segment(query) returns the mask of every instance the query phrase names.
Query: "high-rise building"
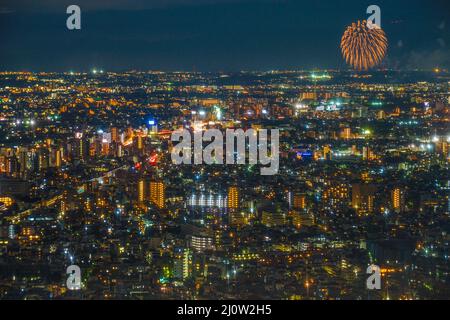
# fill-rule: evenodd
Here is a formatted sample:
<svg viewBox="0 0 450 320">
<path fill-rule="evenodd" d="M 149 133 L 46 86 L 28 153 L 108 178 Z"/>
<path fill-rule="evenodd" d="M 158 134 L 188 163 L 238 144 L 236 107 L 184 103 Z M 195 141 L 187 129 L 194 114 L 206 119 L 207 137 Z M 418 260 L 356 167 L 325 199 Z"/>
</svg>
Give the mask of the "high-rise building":
<svg viewBox="0 0 450 320">
<path fill-rule="evenodd" d="M 349 202 L 350 194 L 350 188 L 348 184 L 344 182 L 336 181 L 329 181 L 322 194 L 323 203 L 328 207 L 332 208 L 347 207 Z"/>
<path fill-rule="evenodd" d="M 111 141 L 116 143 L 119 142 L 119 137 L 118 128 L 116 127 L 112 127 L 111 130 Z"/>
<path fill-rule="evenodd" d="M 173 275 L 175 279 L 180 280 L 185 280 L 190 277 L 192 266 L 192 255 L 191 251 L 187 248 L 174 248 L 173 267 Z"/>
<path fill-rule="evenodd" d="M 347 128 L 349 127 L 345 128 L 344 128 L 341 133 L 341 138 L 344 139 L 348 140 L 352 138 L 351 128 Z"/>
<path fill-rule="evenodd" d="M 447 141 L 441 140 L 443 141 L 440 141 L 437 149 L 440 154 L 445 158 L 447 159 L 449 156 L 449 143 Z"/>
<path fill-rule="evenodd" d="M 230 225 L 234 226 L 238 226 L 238 227 L 246 225 L 249 223 L 250 219 L 251 216 L 249 212 L 242 211 L 233 209 L 229 211 L 229 221 Z"/>
<path fill-rule="evenodd" d="M 15 155 L 11 155 L 13 156 L 7 157 L 6 171 L 9 176 L 13 176 L 16 177 L 19 172 L 19 163 L 17 158 Z"/>
<path fill-rule="evenodd" d="M 314 218 L 311 214 L 304 212 L 300 212 L 295 210 L 291 210 L 288 214 L 288 216 L 291 220 L 292 225 L 296 228 L 299 229 L 302 227 L 307 226 L 309 227 L 314 225 Z"/>
<path fill-rule="evenodd" d="M 107 142 L 109 141 L 103 140 L 101 146 L 101 154 L 104 156 L 108 156 L 110 151 L 110 144 Z"/>
<path fill-rule="evenodd" d="M 187 203 L 189 206 L 196 207 L 196 206 L 203 207 L 207 207 L 226 208 L 227 206 L 227 201 L 226 203 L 227 198 L 219 194 L 220 195 L 215 195 L 211 194 L 207 195 L 203 194 L 193 194 L 187 199 Z"/>
<path fill-rule="evenodd" d="M 372 160 L 374 159 L 374 155 L 370 147 L 368 146 L 364 146 L 363 149 L 363 160 L 368 161 Z"/>
<path fill-rule="evenodd" d="M 140 134 L 137 138 L 137 146 L 138 150 L 142 150 L 143 148 L 143 138 Z"/>
<path fill-rule="evenodd" d="M 200 252 L 201 252 L 205 250 L 212 249 L 214 241 L 212 237 L 205 235 L 192 235 L 190 241 L 190 245 L 195 251 Z"/>
<path fill-rule="evenodd" d="M 28 152 L 25 150 L 19 150 L 19 157 L 18 161 L 19 161 L 20 172 L 23 174 L 27 169 Z"/>
<path fill-rule="evenodd" d="M 8 238 L 11 239 L 15 239 L 17 234 L 16 233 L 16 229 L 15 225 L 9 225 L 8 228 Z"/>
<path fill-rule="evenodd" d="M 85 161 L 89 159 L 90 151 L 90 145 L 89 140 L 85 139 L 81 134 L 75 141 L 73 158 L 79 160 Z"/>
<path fill-rule="evenodd" d="M 302 210 L 306 209 L 307 202 L 306 201 L 306 196 L 305 194 L 295 193 L 293 197 L 293 209 L 298 209 Z"/>
<path fill-rule="evenodd" d="M 61 167 L 62 163 L 62 156 L 63 152 L 62 148 L 57 150 L 56 151 L 55 165 L 57 168 Z"/>
<path fill-rule="evenodd" d="M 332 160 L 332 151 L 330 147 L 330 146 L 326 145 L 328 146 L 324 146 L 323 151 L 323 158 L 326 160 Z"/>
<path fill-rule="evenodd" d="M 0 156 L 0 173 L 6 173 L 7 161 L 7 157 L 3 156 Z"/>
<path fill-rule="evenodd" d="M 165 207 L 165 186 L 163 182 L 159 181 L 151 181 L 150 184 L 149 192 L 150 202 L 154 204 L 156 206 L 161 209 Z"/>
<path fill-rule="evenodd" d="M 374 202 L 375 196 L 377 189 L 375 185 L 371 184 L 356 183 L 352 185 L 352 207 L 359 213 L 374 213 Z"/>
<path fill-rule="evenodd" d="M 49 153 L 47 149 L 41 149 L 39 152 L 39 170 L 44 170 L 50 167 L 50 160 Z"/>
<path fill-rule="evenodd" d="M 228 190 L 228 201 L 227 199 L 229 209 L 238 209 L 239 207 L 239 191 L 237 187 L 235 186 L 230 186 Z"/>
<path fill-rule="evenodd" d="M 402 189 L 398 187 L 395 187 L 391 192 L 391 202 L 392 208 L 395 212 L 399 212 L 403 211 L 404 207 L 404 193 Z"/>
<path fill-rule="evenodd" d="M 275 209 L 273 210 L 262 210 L 261 223 L 264 225 L 268 227 L 278 227 L 285 226 L 286 224 L 286 214 L 285 214 L 279 210 Z"/>
<path fill-rule="evenodd" d="M 138 182 L 137 189 L 138 197 L 137 195 L 138 201 L 139 203 L 143 203 L 145 199 L 145 181 L 143 180 L 139 180 Z"/>
</svg>

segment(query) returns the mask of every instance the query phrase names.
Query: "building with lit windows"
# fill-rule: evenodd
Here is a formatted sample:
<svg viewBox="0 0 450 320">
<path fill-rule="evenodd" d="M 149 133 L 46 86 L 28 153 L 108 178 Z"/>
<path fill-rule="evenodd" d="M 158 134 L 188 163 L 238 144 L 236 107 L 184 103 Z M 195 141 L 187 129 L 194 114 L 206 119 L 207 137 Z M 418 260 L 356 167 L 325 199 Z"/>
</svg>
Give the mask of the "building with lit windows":
<svg viewBox="0 0 450 320">
<path fill-rule="evenodd" d="M 213 249 L 213 242 L 214 244 L 213 238 L 205 235 L 192 235 L 190 238 L 190 247 L 194 250 L 198 252 L 202 252 L 209 249 Z"/>
<path fill-rule="evenodd" d="M 137 185 L 137 195 L 138 201 L 139 203 L 143 203 L 145 200 L 145 181 L 140 179 Z"/>
<path fill-rule="evenodd" d="M 396 212 L 400 212 L 404 210 L 404 193 L 399 187 L 395 188 L 391 191 L 391 201 L 392 209 Z"/>
<path fill-rule="evenodd" d="M 229 209 L 238 209 L 239 207 L 239 191 L 237 187 L 235 186 L 231 186 L 228 190 L 227 204 Z"/>
<path fill-rule="evenodd" d="M 377 189 L 376 185 L 370 184 L 356 183 L 352 185 L 352 207 L 359 213 L 374 213 L 374 202 Z"/>
<path fill-rule="evenodd" d="M 226 208 L 227 206 L 227 197 L 223 197 L 223 196 L 219 194 L 219 195 L 210 194 L 206 195 L 202 193 L 203 194 L 193 194 L 187 199 L 187 203 L 189 206 L 196 207 L 209 207 Z"/>
<path fill-rule="evenodd" d="M 267 227 L 280 227 L 285 226 L 287 222 L 287 218 L 285 214 L 279 210 L 274 209 L 276 210 L 263 210 L 262 213 L 261 219 L 261 223 Z"/>
<path fill-rule="evenodd" d="M 293 197 L 293 209 L 302 210 L 306 209 L 307 202 L 306 199 L 306 194 L 302 194 L 296 193 Z"/>
<path fill-rule="evenodd" d="M 149 198 L 150 202 L 154 204 L 157 207 L 161 209 L 165 207 L 165 186 L 163 182 L 159 181 L 152 181 L 150 182 L 149 193 Z"/>
<path fill-rule="evenodd" d="M 180 280 L 186 280 L 190 275 L 192 271 L 192 252 L 187 248 L 174 248 L 173 267 L 173 275 L 175 279 Z"/>
</svg>

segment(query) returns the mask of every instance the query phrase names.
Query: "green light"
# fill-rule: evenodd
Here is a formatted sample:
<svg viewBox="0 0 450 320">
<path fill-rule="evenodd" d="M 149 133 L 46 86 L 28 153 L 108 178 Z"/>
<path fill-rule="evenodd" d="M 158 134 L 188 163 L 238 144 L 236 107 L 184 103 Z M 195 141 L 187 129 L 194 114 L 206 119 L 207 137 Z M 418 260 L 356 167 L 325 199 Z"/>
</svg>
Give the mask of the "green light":
<svg viewBox="0 0 450 320">
<path fill-rule="evenodd" d="M 167 278 L 163 277 L 162 276 L 159 280 L 159 281 L 161 284 L 165 284 L 169 282 Z"/>
<path fill-rule="evenodd" d="M 327 74 L 322 74 L 318 75 L 314 73 L 312 75 L 311 73 L 311 78 L 314 79 L 322 80 L 325 79 L 331 79 L 331 76 Z"/>
</svg>

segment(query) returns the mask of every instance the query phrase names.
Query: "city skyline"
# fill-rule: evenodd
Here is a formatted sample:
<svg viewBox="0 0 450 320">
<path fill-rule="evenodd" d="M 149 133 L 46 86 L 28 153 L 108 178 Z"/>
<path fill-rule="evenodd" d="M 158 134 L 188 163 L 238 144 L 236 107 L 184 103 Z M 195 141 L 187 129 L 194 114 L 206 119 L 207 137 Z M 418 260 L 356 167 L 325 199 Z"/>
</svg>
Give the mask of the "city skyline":
<svg viewBox="0 0 450 320">
<path fill-rule="evenodd" d="M 435 70 L 427 72 L 255 72 L 234 74 L 141 72 L 109 73 L 99 70 L 88 74 L 0 72 L 0 299 L 196 299 L 331 300 L 398 300 L 449 299 L 449 269 L 448 240 L 450 200 L 447 192 L 450 188 L 449 73 Z M 196 145 L 207 147 L 209 138 L 179 148 L 172 136 L 181 130 L 196 135 L 207 135 L 210 128 L 223 133 L 240 129 L 254 137 L 266 129 L 279 131 L 279 162 L 273 176 L 260 175 L 264 164 L 248 161 L 237 164 L 220 164 L 225 158 L 223 149 L 204 162 L 174 163 L 173 153 L 195 154 Z M 367 268 L 379 271 L 379 286 L 368 284 Z"/>
<path fill-rule="evenodd" d="M 261 0 L 78 0 L 76 4 L 68 0 L 0 0 L 0 300 L 150 300 L 169 315 L 206 317 L 275 316 L 288 306 L 298 309 L 298 300 L 450 300 L 450 7 L 447 0 L 349 1 Z"/>
</svg>

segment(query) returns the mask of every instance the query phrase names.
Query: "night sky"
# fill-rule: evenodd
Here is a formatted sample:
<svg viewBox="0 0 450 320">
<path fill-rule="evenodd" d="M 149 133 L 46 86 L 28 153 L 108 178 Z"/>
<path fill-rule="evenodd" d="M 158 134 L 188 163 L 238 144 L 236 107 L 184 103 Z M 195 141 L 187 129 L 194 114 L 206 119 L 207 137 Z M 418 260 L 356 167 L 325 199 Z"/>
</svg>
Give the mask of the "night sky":
<svg viewBox="0 0 450 320">
<path fill-rule="evenodd" d="M 110 71 L 118 71 L 135 69 L 146 70 L 224 71 L 290 69 L 335 68 L 342 69 L 346 67 L 341 57 L 339 43 L 346 26 L 355 20 L 367 18 L 366 9 L 371 4 L 380 5 L 382 12 L 382 26 L 389 38 L 389 52 L 383 66 L 390 68 L 408 69 L 441 67 L 450 69 L 450 1 L 446 0 L 308 0 L 105 0 L 101 1 L 89 0 L 0 0 L 0 70 L 56 71 L 86 71 L 95 67 Z M 71 31 L 66 28 L 66 7 L 71 4 L 78 4 L 82 10 L 82 31 Z"/>
</svg>

